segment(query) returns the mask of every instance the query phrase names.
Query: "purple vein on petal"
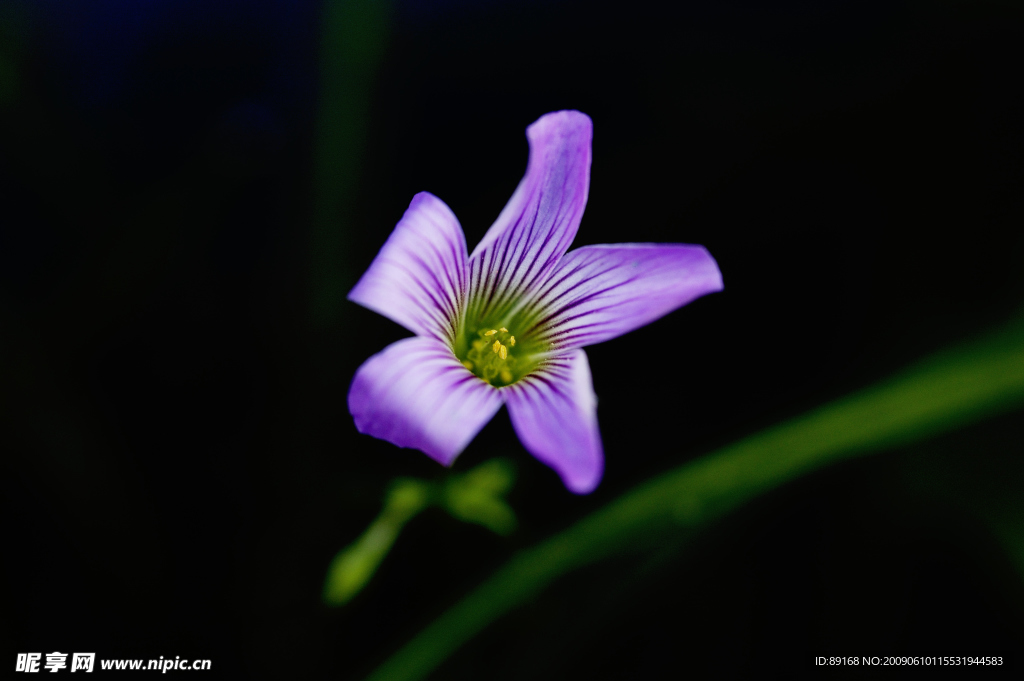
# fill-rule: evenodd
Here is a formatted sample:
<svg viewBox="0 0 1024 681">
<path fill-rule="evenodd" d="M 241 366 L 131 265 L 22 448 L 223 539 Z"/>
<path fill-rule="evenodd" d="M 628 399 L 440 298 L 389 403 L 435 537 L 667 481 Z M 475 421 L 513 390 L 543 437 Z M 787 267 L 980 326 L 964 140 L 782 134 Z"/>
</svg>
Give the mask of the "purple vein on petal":
<svg viewBox="0 0 1024 681">
<path fill-rule="evenodd" d="M 550 278 L 551 284 L 529 303 L 535 325 L 534 338 L 541 342 L 550 342 L 559 350 L 601 342 L 638 328 L 703 295 L 722 289 L 722 279 L 716 263 L 703 247 L 678 244 L 617 244 L 583 247 L 566 255 Z"/>
<path fill-rule="evenodd" d="M 445 322 L 455 317 L 454 301 L 449 297 L 439 300 L 438 291 L 447 293 L 441 281 L 439 281 L 432 268 L 414 253 L 409 253 L 406 258 L 419 267 L 413 268 L 408 267 L 406 262 L 400 260 L 388 259 L 394 266 L 406 272 L 414 282 L 416 286 L 433 304 L 434 310 L 441 313 Z M 417 278 L 417 271 L 426 275 L 421 278 Z M 434 286 L 428 286 L 430 282 Z"/>
<path fill-rule="evenodd" d="M 450 308 L 437 299 L 435 291 L 441 290 L 439 283 L 426 265 L 414 255 L 410 255 L 407 259 L 414 262 L 420 267 L 416 268 L 410 268 L 407 261 L 390 258 L 381 258 L 381 262 L 389 263 L 394 270 L 404 272 L 412 282 L 414 290 L 410 290 L 405 284 L 394 281 L 393 286 L 404 293 L 418 304 L 418 310 L 410 313 L 413 317 L 421 319 L 425 315 L 433 326 L 444 331 L 443 335 L 447 339 L 449 333 L 455 333 L 454 315 L 449 314 Z M 433 289 L 427 285 L 425 278 L 430 280 L 439 288 Z M 427 277 L 417 276 L 417 271 L 429 273 Z M 427 306 L 421 298 L 425 296 L 431 304 Z M 427 326 L 428 322 L 424 321 L 422 326 Z"/>
<path fill-rule="evenodd" d="M 442 464 L 449 465 L 502 405 L 502 397 L 498 390 L 471 374 L 455 357 L 450 348 L 435 338 L 413 337 L 396 342 L 368 360 L 358 369 L 349 392 L 348 404 L 358 430 L 400 446 L 420 449 Z"/>
<path fill-rule="evenodd" d="M 566 302 L 558 309 L 549 312 L 547 316 L 538 321 L 538 325 L 546 326 L 550 331 L 592 313 L 592 310 L 588 309 L 576 315 L 569 316 L 565 314 L 592 300 L 620 288 L 624 288 L 636 282 L 641 277 L 631 277 Z M 582 280 L 580 286 L 593 280 L 611 273 L 611 268 Z M 642 300 L 644 296 L 634 296 L 630 301 L 637 300 Z M 559 300 L 566 296 L 558 295 Z"/>
<path fill-rule="evenodd" d="M 520 311 L 523 318 L 529 320 L 529 324 L 541 326 L 548 322 L 552 314 L 547 312 L 553 305 L 563 298 L 574 293 L 577 288 L 609 272 L 612 268 L 589 274 L 585 277 L 571 286 L 564 285 L 572 276 L 586 269 L 590 263 L 573 263 L 569 266 L 560 267 L 539 290 L 538 294 L 527 302 Z"/>
<path fill-rule="evenodd" d="M 514 428 L 525 446 L 536 457 L 556 470 L 570 490 L 579 493 L 591 492 L 599 481 L 603 470 L 603 455 L 596 415 L 596 402 L 586 356 L 582 350 L 576 349 L 568 354 L 552 359 L 524 380 L 507 388 L 506 402 Z"/>
<path fill-rule="evenodd" d="M 461 227 L 451 210 L 439 199 L 423 191 L 414 197 L 409 207 L 368 269 L 349 295 L 349 299 L 392 319 L 419 335 L 436 337 L 451 344 L 464 313 L 466 301 L 467 259 L 465 242 Z"/>
<path fill-rule="evenodd" d="M 530 146 L 530 159 L 526 174 L 501 214 L 470 257 L 471 305 L 474 316 L 484 318 L 509 311 L 527 291 L 543 282 L 568 248 L 576 234 L 586 201 L 589 184 L 590 154 L 592 126 L 589 118 L 579 112 L 563 111 L 544 116 L 527 129 Z"/>
</svg>

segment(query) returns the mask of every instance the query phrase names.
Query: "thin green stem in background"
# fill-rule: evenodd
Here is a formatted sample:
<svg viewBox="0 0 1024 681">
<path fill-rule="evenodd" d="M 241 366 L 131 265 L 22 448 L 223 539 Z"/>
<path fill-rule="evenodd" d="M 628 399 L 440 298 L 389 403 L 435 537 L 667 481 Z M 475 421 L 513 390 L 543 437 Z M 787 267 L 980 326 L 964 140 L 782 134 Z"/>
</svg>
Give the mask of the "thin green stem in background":
<svg viewBox="0 0 1024 681">
<path fill-rule="evenodd" d="M 534 596 L 555 579 L 571 571 L 622 551 L 648 546 L 669 534 L 700 528 L 760 494 L 832 462 L 926 438 L 1024 405 L 1024 326 L 1016 324 L 1003 331 L 966 346 L 934 355 L 899 375 L 724 448 L 647 482 L 538 546 L 519 553 L 489 579 L 427 627 L 374 672 L 368 681 L 411 681 L 424 678 L 456 650 L 498 617 Z"/>
<path fill-rule="evenodd" d="M 352 229 L 351 215 L 366 139 L 373 82 L 387 42 L 391 4 L 389 0 L 326 0 L 323 9 L 323 38 L 321 68 L 321 99 L 317 123 L 314 180 L 315 192 L 312 243 L 313 317 L 318 326 L 329 323 L 339 310 L 349 283 L 346 278 L 352 264 L 345 259 L 348 246 L 346 234 Z"/>
</svg>

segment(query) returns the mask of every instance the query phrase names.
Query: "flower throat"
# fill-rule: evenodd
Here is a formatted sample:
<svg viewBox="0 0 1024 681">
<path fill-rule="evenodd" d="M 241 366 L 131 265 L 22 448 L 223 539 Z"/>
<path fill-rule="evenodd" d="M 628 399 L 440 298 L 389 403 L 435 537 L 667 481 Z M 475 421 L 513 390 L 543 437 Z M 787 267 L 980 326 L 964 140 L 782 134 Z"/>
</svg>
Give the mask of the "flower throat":
<svg viewBox="0 0 1024 681">
<path fill-rule="evenodd" d="M 497 329 L 481 329 L 476 334 L 476 338 L 470 341 L 465 357 L 461 358 L 464 366 L 483 380 L 497 387 L 511 384 L 523 376 L 525 368 L 513 353 L 516 343 L 515 337 L 504 326 Z"/>
</svg>

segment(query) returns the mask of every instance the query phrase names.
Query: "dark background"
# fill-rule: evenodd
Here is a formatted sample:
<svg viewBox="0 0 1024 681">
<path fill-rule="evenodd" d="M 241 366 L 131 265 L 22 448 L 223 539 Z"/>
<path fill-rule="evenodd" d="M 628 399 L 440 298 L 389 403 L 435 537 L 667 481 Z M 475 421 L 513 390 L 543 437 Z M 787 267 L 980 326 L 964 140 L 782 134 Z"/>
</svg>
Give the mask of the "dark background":
<svg viewBox="0 0 1024 681">
<path fill-rule="evenodd" d="M 653 475 L 890 374 L 930 351 L 972 338 L 1019 313 L 1023 301 L 1024 15 L 1017 4 L 994 2 L 365 2 L 60 2 L 0 1 L 0 452 L 3 500 L 0 626 L 7 666 L 16 652 L 95 651 L 100 658 L 209 657 L 212 677 L 358 679 L 507 559 Z M 1024 622 L 1021 421 L 1019 412 L 904 449 L 833 467 L 760 498 L 702 535 L 648 556 L 616 559 L 571 575 L 473 641 L 435 675 L 445 679 L 696 678 L 787 678 L 812 671 L 815 655 L 998 655 L 1020 670 Z M 526 169 L 525 127 L 543 113 L 564 107 L 589 113 L 595 130 L 590 201 L 575 245 L 624 241 L 703 243 L 719 262 L 727 288 L 625 337 L 589 349 L 607 460 L 605 478 L 595 494 L 578 498 L 520 447 L 502 411 L 454 465 L 459 472 L 499 454 L 515 460 L 519 478 L 510 498 L 521 528 L 505 539 L 431 509 L 411 522 L 367 589 L 342 610 L 319 603 L 326 566 L 377 515 L 388 481 L 399 475 L 441 478 L 445 472 L 422 454 L 356 434 L 344 398 L 359 363 L 408 332 L 343 299 L 417 191 L 429 190 L 451 205 L 474 247 Z"/>
</svg>

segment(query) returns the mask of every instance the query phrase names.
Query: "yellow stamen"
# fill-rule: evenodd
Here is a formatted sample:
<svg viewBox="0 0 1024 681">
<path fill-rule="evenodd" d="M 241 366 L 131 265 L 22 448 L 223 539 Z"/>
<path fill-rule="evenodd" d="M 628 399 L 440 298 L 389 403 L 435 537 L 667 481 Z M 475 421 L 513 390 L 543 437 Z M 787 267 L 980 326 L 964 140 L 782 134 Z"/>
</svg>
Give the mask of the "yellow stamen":
<svg viewBox="0 0 1024 681">
<path fill-rule="evenodd" d="M 508 329 L 504 327 L 501 327 L 499 330 L 503 332 L 508 332 Z"/>
<path fill-rule="evenodd" d="M 512 336 L 510 338 L 510 346 L 515 346 L 515 338 L 516 337 Z"/>
<path fill-rule="evenodd" d="M 499 355 L 502 360 L 505 360 L 507 357 L 507 350 L 506 346 L 502 345 L 501 345 L 499 349 Z"/>
<path fill-rule="evenodd" d="M 501 369 L 500 376 L 503 382 L 507 384 L 512 382 L 512 377 L 511 372 L 507 369 Z"/>
<path fill-rule="evenodd" d="M 497 331 L 492 329 L 492 330 L 487 331 L 483 334 L 486 336 L 491 336 L 497 333 Z"/>
<path fill-rule="evenodd" d="M 500 342 L 496 340 L 493 345 L 492 349 L 494 353 L 498 353 L 501 346 Z"/>
<path fill-rule="evenodd" d="M 463 366 L 469 370 L 472 371 L 473 367 L 474 367 L 473 362 L 467 360 L 462 362 Z"/>
</svg>

